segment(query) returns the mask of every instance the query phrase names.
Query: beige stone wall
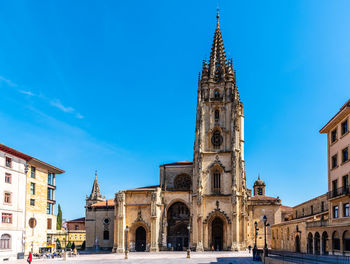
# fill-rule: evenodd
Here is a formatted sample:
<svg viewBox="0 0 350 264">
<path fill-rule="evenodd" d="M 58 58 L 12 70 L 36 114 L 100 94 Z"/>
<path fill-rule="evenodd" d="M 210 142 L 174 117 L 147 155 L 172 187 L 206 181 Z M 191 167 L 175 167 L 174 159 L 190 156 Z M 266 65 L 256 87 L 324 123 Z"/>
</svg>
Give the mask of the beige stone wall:
<svg viewBox="0 0 350 264">
<path fill-rule="evenodd" d="M 298 205 L 294 207 L 293 208 L 293 218 L 297 218 L 304 217 L 321 213 L 327 211 L 328 211 L 328 203 L 327 194 L 324 194 Z M 322 208 L 322 202 L 323 204 L 323 211 Z"/>
<path fill-rule="evenodd" d="M 53 209 L 51 214 L 47 214 L 47 205 L 48 201 L 47 197 L 48 185 L 48 174 L 49 170 L 44 167 L 40 167 L 37 163 L 33 163 L 29 162 L 29 169 L 27 175 L 26 198 L 26 226 L 25 249 L 26 255 L 31 251 L 37 253 L 41 247 L 48 247 L 47 238 L 47 231 L 54 231 L 56 228 L 57 218 Z M 29 220 L 32 218 L 36 219 L 36 226 L 32 229 L 29 225 Z M 35 178 L 31 178 L 31 166 L 35 166 L 36 170 Z M 35 194 L 33 195 L 31 194 L 30 189 L 31 183 L 35 183 Z M 52 223 L 52 227 L 51 230 L 48 230 L 48 223 L 47 219 L 51 219 Z M 30 199 L 35 199 L 35 206 L 30 205 Z M 53 193 L 53 200 L 55 197 Z"/>
<path fill-rule="evenodd" d="M 112 207 L 106 208 L 108 207 L 99 207 L 95 208 L 93 206 L 90 210 L 86 208 L 86 221 L 85 226 L 87 231 L 86 234 L 86 248 L 95 248 L 97 242 L 98 248 L 112 248 L 114 239 L 114 222 L 115 218 L 114 214 L 114 210 Z M 109 239 L 104 239 L 103 233 L 106 229 L 109 233 Z M 105 223 L 105 219 L 109 220 L 108 224 Z"/>
<path fill-rule="evenodd" d="M 249 213 L 248 232 L 247 237 L 248 243 L 252 248 L 255 243 L 255 227 L 254 223 L 257 222 L 259 230 L 258 229 L 257 244 L 257 248 L 264 248 L 264 227 L 263 216 L 265 215 L 267 218 L 267 222 L 270 226 L 266 228 L 266 233 L 267 247 L 271 249 L 271 226 L 275 224 L 281 222 L 281 204 L 272 204 L 266 203 L 264 204 L 253 204 L 249 206 Z"/>
</svg>

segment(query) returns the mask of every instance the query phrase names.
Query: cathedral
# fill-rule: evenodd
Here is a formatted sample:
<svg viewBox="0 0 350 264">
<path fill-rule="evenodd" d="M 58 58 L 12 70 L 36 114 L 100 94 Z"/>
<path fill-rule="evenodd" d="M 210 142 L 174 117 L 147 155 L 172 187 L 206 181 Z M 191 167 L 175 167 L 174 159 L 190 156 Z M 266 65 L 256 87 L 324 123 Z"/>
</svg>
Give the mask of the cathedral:
<svg viewBox="0 0 350 264">
<path fill-rule="evenodd" d="M 244 123 L 243 104 L 240 98 L 232 59 L 226 57 L 219 21 L 218 13 L 216 27 L 209 61 L 204 60 L 198 83 L 195 136 L 193 161 L 183 161 L 160 165 L 160 176 L 158 185 L 125 190 L 116 193 L 114 199 L 106 200 L 101 194 L 96 175 L 91 194 L 86 199 L 86 247 L 93 249 L 103 249 L 121 253 L 125 251 L 126 244 L 129 251 L 146 251 L 155 252 L 163 250 L 174 250 L 181 251 L 190 248 L 197 251 L 213 250 L 217 251 L 226 250 L 230 251 L 241 250 L 254 245 L 255 235 L 255 221 L 260 230 L 256 239 L 259 247 L 264 247 L 263 223 L 262 218 L 265 214 L 270 225 L 281 222 L 290 212 L 291 208 L 283 205 L 278 197 L 265 196 L 265 183 L 259 177 L 253 187 L 253 191 L 246 186 L 246 180 L 244 150 Z M 269 229 L 267 229 L 267 240 L 269 245 L 271 238 Z"/>
</svg>

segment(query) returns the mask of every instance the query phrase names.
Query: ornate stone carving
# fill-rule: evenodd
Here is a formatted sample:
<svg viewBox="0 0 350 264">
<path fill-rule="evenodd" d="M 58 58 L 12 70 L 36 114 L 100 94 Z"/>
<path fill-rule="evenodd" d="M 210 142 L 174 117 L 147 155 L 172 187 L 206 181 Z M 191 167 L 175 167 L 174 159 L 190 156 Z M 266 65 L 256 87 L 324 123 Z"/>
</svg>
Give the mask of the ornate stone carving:
<svg viewBox="0 0 350 264">
<path fill-rule="evenodd" d="M 226 219 L 229 225 L 230 223 L 231 225 L 231 220 L 224 211 L 218 208 L 215 209 L 211 211 L 203 222 L 203 224 L 207 224 L 209 219 L 210 219 L 211 216 L 216 213 L 223 215 Z"/>
</svg>

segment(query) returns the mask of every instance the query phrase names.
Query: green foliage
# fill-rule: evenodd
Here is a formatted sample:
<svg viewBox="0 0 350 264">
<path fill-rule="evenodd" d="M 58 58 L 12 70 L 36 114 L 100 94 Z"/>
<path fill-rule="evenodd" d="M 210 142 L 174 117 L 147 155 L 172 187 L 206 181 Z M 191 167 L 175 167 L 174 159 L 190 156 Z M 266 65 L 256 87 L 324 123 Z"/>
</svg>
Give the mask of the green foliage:
<svg viewBox="0 0 350 264">
<path fill-rule="evenodd" d="M 85 250 L 86 246 L 86 241 L 84 241 L 81 246 L 81 250 Z"/>
<path fill-rule="evenodd" d="M 59 250 L 61 249 L 61 244 L 59 239 L 57 237 L 56 244 L 56 249 Z"/>
<path fill-rule="evenodd" d="M 73 246 L 72 245 L 71 241 L 69 241 L 66 247 L 68 249 L 69 249 Z"/>
<path fill-rule="evenodd" d="M 58 208 L 57 221 L 56 229 L 59 230 L 61 230 L 62 226 L 62 212 L 60 204 L 58 204 Z"/>
</svg>

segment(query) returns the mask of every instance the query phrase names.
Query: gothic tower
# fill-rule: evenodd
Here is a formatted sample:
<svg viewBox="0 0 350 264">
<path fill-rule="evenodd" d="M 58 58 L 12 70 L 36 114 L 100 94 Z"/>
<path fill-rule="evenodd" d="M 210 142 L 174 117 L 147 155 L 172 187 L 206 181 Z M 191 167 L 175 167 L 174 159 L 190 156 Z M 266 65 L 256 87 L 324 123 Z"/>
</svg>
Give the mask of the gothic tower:
<svg viewBox="0 0 350 264">
<path fill-rule="evenodd" d="M 105 201 L 104 197 L 101 194 L 97 178 L 97 170 L 95 173 L 95 177 L 93 185 L 91 192 L 89 196 L 86 196 L 86 205 L 88 206 L 95 203 L 103 201 Z"/>
<path fill-rule="evenodd" d="M 197 209 L 193 213 L 194 228 L 198 228 L 196 241 L 198 249 L 206 249 L 218 245 L 219 249 L 227 249 L 236 250 L 246 247 L 247 195 L 244 160 L 244 126 L 243 105 L 240 98 L 236 81 L 236 73 L 233 69 L 232 59 L 227 59 L 219 23 L 219 12 L 217 18 L 217 23 L 209 61 L 203 61 L 202 73 L 199 73 L 197 103 L 197 110 L 194 151 L 193 184 L 193 208 Z M 214 234 L 215 228 L 210 226 L 210 219 L 217 217 L 223 219 L 225 226 L 225 237 Z"/>
</svg>

